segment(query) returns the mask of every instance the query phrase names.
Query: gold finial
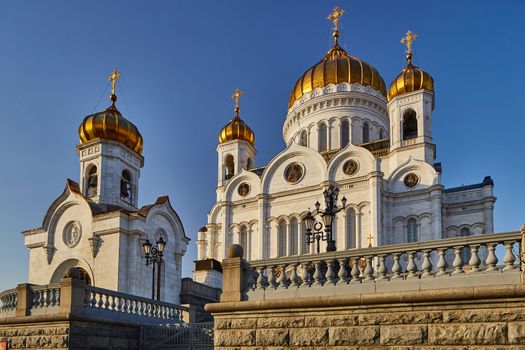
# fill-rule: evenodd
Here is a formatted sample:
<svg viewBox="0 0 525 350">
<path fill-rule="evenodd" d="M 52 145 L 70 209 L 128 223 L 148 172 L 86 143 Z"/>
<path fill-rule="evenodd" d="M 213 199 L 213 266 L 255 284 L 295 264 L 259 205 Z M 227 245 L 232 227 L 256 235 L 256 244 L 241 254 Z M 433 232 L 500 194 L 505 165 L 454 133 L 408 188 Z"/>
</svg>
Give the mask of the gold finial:
<svg viewBox="0 0 525 350">
<path fill-rule="evenodd" d="M 119 79 L 121 75 L 122 74 L 115 69 L 113 69 L 112 73 L 108 78 L 109 81 L 111 81 L 112 87 L 112 95 L 115 95 L 116 89 L 116 83 L 117 79 Z"/>
<path fill-rule="evenodd" d="M 369 234 L 367 238 L 368 240 L 368 248 L 371 248 L 372 246 L 372 241 L 374 237 L 370 234 Z"/>
<path fill-rule="evenodd" d="M 406 46 L 407 47 L 406 54 L 406 58 L 408 62 L 408 64 L 411 64 L 412 54 L 412 47 L 413 43 L 417 37 L 417 34 L 410 32 L 412 31 L 407 31 L 407 32 L 400 42 Z"/>
<path fill-rule="evenodd" d="M 234 92 L 232 96 L 231 96 L 232 98 L 235 102 L 235 110 L 236 116 L 239 116 L 240 109 L 239 107 L 239 103 L 240 97 L 244 95 L 244 94 L 241 90 L 237 88 Z"/>
<path fill-rule="evenodd" d="M 333 31 L 333 36 L 336 44 L 339 36 L 338 26 L 340 17 L 345 13 L 345 11 L 337 6 L 335 6 L 332 11 L 332 13 L 326 18 L 329 20 L 333 22 L 334 26 Z"/>
</svg>

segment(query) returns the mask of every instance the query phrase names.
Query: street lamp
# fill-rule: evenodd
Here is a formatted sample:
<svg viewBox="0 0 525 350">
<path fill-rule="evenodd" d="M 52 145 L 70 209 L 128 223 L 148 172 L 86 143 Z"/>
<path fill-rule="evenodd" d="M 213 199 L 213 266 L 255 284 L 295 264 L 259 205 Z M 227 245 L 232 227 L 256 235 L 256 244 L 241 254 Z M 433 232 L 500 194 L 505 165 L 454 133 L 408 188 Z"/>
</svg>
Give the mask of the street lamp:
<svg viewBox="0 0 525 350">
<path fill-rule="evenodd" d="M 156 271 L 155 263 L 157 266 L 157 296 L 156 300 L 160 300 L 160 286 L 161 268 L 163 252 L 165 248 L 166 241 L 161 237 L 156 241 L 157 247 L 152 246 L 152 245 L 148 239 L 143 243 L 143 247 L 145 254 L 146 266 L 153 265 L 152 286 L 152 299 L 155 299 L 155 269 Z"/>
<path fill-rule="evenodd" d="M 335 251 L 336 249 L 335 240 L 333 240 L 332 233 L 333 222 L 335 215 L 346 207 L 347 200 L 344 196 L 341 200 L 342 206 L 338 208 L 337 204 L 339 189 L 331 185 L 323 192 L 326 207 L 324 210 L 320 210 L 321 203 L 317 202 L 315 204 L 315 210 L 313 214 L 309 209 L 304 219 L 306 230 L 306 243 L 311 244 L 317 242 L 317 253 L 320 253 L 320 240 L 327 241 L 327 252 Z M 321 215 L 322 222 L 316 221 L 314 217 L 318 215 Z"/>
</svg>

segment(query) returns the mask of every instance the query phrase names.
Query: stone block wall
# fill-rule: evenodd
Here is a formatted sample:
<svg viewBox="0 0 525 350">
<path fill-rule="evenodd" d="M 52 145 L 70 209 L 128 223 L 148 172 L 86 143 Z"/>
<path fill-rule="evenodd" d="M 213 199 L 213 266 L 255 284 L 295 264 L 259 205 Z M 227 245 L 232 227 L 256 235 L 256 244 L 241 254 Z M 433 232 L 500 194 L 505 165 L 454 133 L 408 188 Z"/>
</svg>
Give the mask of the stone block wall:
<svg viewBox="0 0 525 350">
<path fill-rule="evenodd" d="M 29 350 L 38 349 L 52 349 L 91 350 L 99 349 L 102 350 L 110 349 L 129 350 L 135 350 L 140 348 L 140 326 L 135 326 L 111 324 L 99 322 L 73 321 L 64 320 L 55 322 L 20 323 L 4 324 L 0 326 L 0 341 L 8 341 L 8 349 L 25 349 Z"/>
<path fill-rule="evenodd" d="M 283 303 L 277 308 L 264 310 L 259 306 L 257 311 L 237 311 L 225 313 L 214 313 L 215 321 L 215 350 L 302 349 L 336 349 L 355 350 L 380 349 L 403 350 L 459 350 L 470 349 L 485 350 L 508 349 L 514 350 L 525 349 L 525 298 L 518 299 L 475 301 L 466 300 L 456 303 L 435 302 L 374 305 L 358 305 L 327 308 L 285 308 Z"/>
</svg>

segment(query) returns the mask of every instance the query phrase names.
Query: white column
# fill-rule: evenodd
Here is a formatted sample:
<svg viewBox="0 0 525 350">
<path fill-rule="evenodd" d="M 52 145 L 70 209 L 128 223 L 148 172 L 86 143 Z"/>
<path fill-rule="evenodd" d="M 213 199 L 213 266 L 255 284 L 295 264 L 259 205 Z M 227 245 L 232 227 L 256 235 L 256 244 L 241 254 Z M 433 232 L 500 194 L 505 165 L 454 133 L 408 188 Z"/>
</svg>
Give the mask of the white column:
<svg viewBox="0 0 525 350">
<path fill-rule="evenodd" d="M 379 171 L 380 167 L 380 159 L 375 159 L 376 170 L 371 177 L 369 181 L 370 196 L 371 208 L 370 207 L 371 212 L 370 233 L 374 238 L 374 246 L 377 246 L 379 239 L 382 235 L 381 220 L 381 210 L 382 206 L 381 189 L 381 172 Z"/>
<path fill-rule="evenodd" d="M 431 201 L 431 210 L 432 214 L 431 231 L 432 229 L 431 235 L 434 240 L 443 238 L 442 225 L 442 215 L 441 211 L 442 203 L 442 190 L 433 190 L 430 195 Z"/>
</svg>

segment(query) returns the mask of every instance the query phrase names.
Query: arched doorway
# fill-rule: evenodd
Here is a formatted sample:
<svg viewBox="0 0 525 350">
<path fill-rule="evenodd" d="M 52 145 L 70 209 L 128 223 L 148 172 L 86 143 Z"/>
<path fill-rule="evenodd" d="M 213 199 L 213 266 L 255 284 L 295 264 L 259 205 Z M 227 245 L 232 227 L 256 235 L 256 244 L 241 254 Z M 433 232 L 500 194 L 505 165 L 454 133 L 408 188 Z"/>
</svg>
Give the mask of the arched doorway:
<svg viewBox="0 0 525 350">
<path fill-rule="evenodd" d="M 89 285 L 93 285 L 93 278 L 92 271 L 89 265 L 85 261 L 77 259 L 68 259 L 60 264 L 55 270 L 51 278 L 50 283 L 59 283 L 60 279 L 64 278 L 67 272 L 70 268 L 74 267 L 78 269 L 80 273 L 80 277 L 85 283 Z"/>
</svg>

